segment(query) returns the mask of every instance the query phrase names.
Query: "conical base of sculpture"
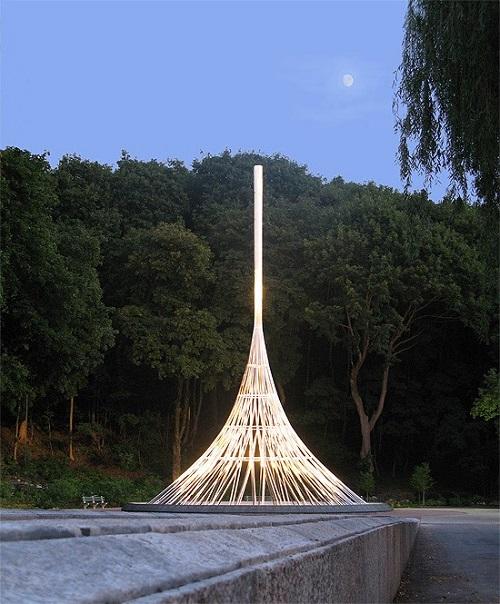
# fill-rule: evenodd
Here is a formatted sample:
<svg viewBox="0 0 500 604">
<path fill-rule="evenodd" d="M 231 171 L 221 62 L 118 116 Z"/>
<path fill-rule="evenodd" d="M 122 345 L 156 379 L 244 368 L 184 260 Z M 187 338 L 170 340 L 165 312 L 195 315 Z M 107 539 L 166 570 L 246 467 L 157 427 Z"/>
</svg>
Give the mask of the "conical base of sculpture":
<svg viewBox="0 0 500 604">
<path fill-rule="evenodd" d="M 131 512 L 137 512 L 177 514 L 219 514 L 239 515 L 298 514 L 314 514 L 318 515 L 331 514 L 343 515 L 348 514 L 365 514 L 375 512 L 384 512 L 391 511 L 392 507 L 385 503 L 380 502 L 346 505 L 274 505 L 270 504 L 260 505 L 243 504 L 237 505 L 222 504 L 216 505 L 168 505 L 137 502 L 129 502 L 122 507 L 122 511 Z"/>
<path fill-rule="evenodd" d="M 227 421 L 211 445 L 202 456 L 177 479 L 147 504 L 131 504 L 123 508 L 132 511 L 174 511 L 177 506 L 195 511 L 208 511 L 207 506 L 216 506 L 218 512 L 229 506 L 231 510 L 243 512 L 247 508 L 259 508 L 264 512 L 277 506 L 282 513 L 289 509 L 306 511 L 306 507 L 317 513 L 324 511 L 339 511 L 350 505 L 358 511 L 367 511 L 371 508 L 391 509 L 383 504 L 367 504 L 322 464 L 303 443 L 290 424 L 279 399 L 269 365 L 262 326 L 255 324 L 249 358 L 235 403 Z"/>
</svg>

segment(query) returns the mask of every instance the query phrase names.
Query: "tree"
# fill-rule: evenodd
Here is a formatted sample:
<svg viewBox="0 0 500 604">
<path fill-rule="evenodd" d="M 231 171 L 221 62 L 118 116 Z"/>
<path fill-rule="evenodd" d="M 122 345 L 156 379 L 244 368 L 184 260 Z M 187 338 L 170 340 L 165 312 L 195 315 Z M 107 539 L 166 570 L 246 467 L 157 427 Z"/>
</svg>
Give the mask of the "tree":
<svg viewBox="0 0 500 604">
<path fill-rule="evenodd" d="M 121 158 L 117 163 L 119 168 L 113 173 L 112 194 L 112 205 L 121 215 L 121 226 L 122 234 L 126 233 L 130 228 L 144 228 L 164 222 L 175 221 L 187 214 L 189 209 L 189 202 L 185 189 L 188 172 L 181 162 L 175 161 L 164 163 L 154 160 L 146 162 L 132 159 L 128 153 L 123 150 Z"/>
<path fill-rule="evenodd" d="M 99 240 L 86 229 L 79 220 L 61 219 L 57 222 L 58 230 L 58 247 L 64 259 L 64 267 L 59 284 L 64 311 L 60 313 L 65 324 L 60 324 L 55 337 L 61 371 L 54 381 L 53 388 L 69 399 L 69 458 L 74 461 L 73 441 L 75 398 L 80 390 L 86 383 L 91 372 L 102 363 L 104 352 L 114 344 L 114 335 L 110 315 L 110 309 L 105 306 L 102 299 L 102 291 L 96 267 L 101 263 Z"/>
<path fill-rule="evenodd" d="M 20 396 L 28 397 L 31 401 L 51 393 L 60 393 L 72 398 L 85 383 L 90 371 L 102 361 L 102 353 L 112 343 L 112 331 L 109 311 L 102 302 L 102 292 L 97 273 L 97 267 L 100 261 L 99 242 L 77 220 L 54 220 L 53 215 L 58 202 L 54 177 L 45 156 L 37 156 L 12 147 L 2 152 L 2 185 L 3 301 L 2 326 L 3 359 L 7 368 L 6 378 L 3 382 L 5 405 L 12 407 L 20 404 Z"/>
<path fill-rule="evenodd" d="M 425 506 L 425 493 L 434 486 L 434 481 L 431 475 L 430 467 L 428 461 L 415 467 L 410 480 L 410 486 L 419 494 L 419 501 L 421 501 L 423 506 Z"/>
<path fill-rule="evenodd" d="M 59 296 L 58 277 L 63 268 L 63 260 L 57 248 L 57 229 L 52 219 L 52 211 L 57 202 L 49 165 L 44 155 L 34 155 L 16 148 L 7 148 L 1 152 L 2 246 L 1 300 L 2 308 L 2 405 L 12 411 L 25 401 L 26 395 L 31 400 L 47 391 L 51 384 L 51 368 L 53 364 L 52 325 L 57 318 L 53 310 Z"/>
<path fill-rule="evenodd" d="M 365 499 L 366 501 L 375 490 L 375 481 L 373 465 L 365 460 L 361 462 L 359 481 L 359 487 L 361 492 L 365 494 Z"/>
<path fill-rule="evenodd" d="M 111 167 L 83 159 L 76 155 L 64 155 L 54 171 L 57 189 L 58 203 L 54 209 L 55 218 L 62 217 L 80 222 L 93 235 L 97 237 L 101 245 L 110 239 L 119 235 L 120 215 L 112 200 L 114 177 Z"/>
<path fill-rule="evenodd" d="M 133 361 L 139 364 L 145 364 L 156 370 L 160 380 L 171 379 L 176 383 L 176 396 L 173 402 L 172 425 L 172 475 L 174 479 L 181 473 L 182 449 L 192 440 L 197 429 L 202 404 L 203 382 L 210 383 L 214 374 L 221 371 L 223 343 L 217 331 L 217 322 L 206 306 L 207 287 L 212 280 L 210 248 L 181 224 L 160 224 L 153 229 L 136 231 L 128 237 L 129 253 L 127 264 L 129 303 L 119 310 L 119 323 L 122 333 L 131 341 Z"/>
<path fill-rule="evenodd" d="M 466 193 L 468 175 L 473 178 L 476 192 L 480 198 L 490 204 L 498 202 L 499 125 L 498 120 L 499 92 L 498 68 L 499 60 L 499 11 L 498 2 L 458 0 L 409 0 L 405 26 L 402 61 L 399 71 L 399 82 L 395 98 L 396 126 L 400 134 L 399 158 L 402 178 L 409 184 L 414 170 L 423 171 L 429 179 L 444 168 L 449 171 L 452 183 Z"/>
<path fill-rule="evenodd" d="M 479 390 L 479 397 L 474 401 L 473 406 L 471 411 L 471 415 L 476 418 L 480 418 L 486 421 L 494 420 L 500 416 L 500 389 L 499 376 L 496 369 L 490 369 L 490 371 L 485 375 L 482 387 Z"/>
<path fill-rule="evenodd" d="M 357 376 L 357 389 L 369 421 L 378 409 L 386 360 L 390 360 L 384 406 L 370 435 L 371 458 L 362 462 L 381 476 L 391 473 L 395 481 L 410 474 L 412 466 L 427 458 L 441 487 L 495 496 L 497 489 L 497 421 L 475 421 L 470 414 L 485 373 L 498 362 L 496 307 L 498 220 L 487 208 L 448 196 L 439 204 L 430 203 L 425 194 L 402 196 L 387 188 L 344 182 L 339 176 L 328 183 L 307 173 L 307 169 L 283 157 L 225 153 L 201 159 L 189 171 L 176 161 L 166 164 L 126 159 L 118 170 L 68 155 L 53 170 L 44 157 L 13 148 L 2 151 L 1 199 L 2 203 L 2 424 L 30 443 L 35 425 L 36 454 L 52 441 L 56 459 L 59 431 L 67 432 L 70 416 L 82 447 L 94 443 L 102 463 L 163 474 L 192 460 L 210 442 L 230 408 L 246 360 L 252 325 L 252 164 L 265 165 L 264 284 L 265 329 L 272 369 L 288 415 L 305 442 L 339 473 L 353 474 L 359 449 L 361 425 L 350 382 L 358 345 L 368 333 L 370 348 Z M 417 313 L 401 339 L 413 348 L 389 353 L 388 339 L 399 328 L 410 301 L 429 305 Z M 346 330 L 348 309 L 355 337 Z M 110 316 L 117 338 L 111 347 Z"/>
<path fill-rule="evenodd" d="M 487 270 L 477 250 L 447 226 L 432 221 L 433 209 L 429 202 L 403 205 L 402 198 L 387 189 L 372 186 L 345 205 L 327 234 L 309 242 L 307 252 L 312 300 L 305 311 L 311 326 L 331 343 L 343 343 L 350 357 L 349 381 L 352 400 L 358 415 L 362 439 L 360 456 L 363 460 L 371 455 L 371 435 L 384 409 L 388 391 L 390 370 L 406 351 L 413 347 L 432 320 L 457 319 L 474 326 L 480 334 L 487 330 L 490 302 L 486 297 Z M 378 387 L 361 387 L 362 372 L 368 365 L 378 367 L 380 374 Z"/>
</svg>

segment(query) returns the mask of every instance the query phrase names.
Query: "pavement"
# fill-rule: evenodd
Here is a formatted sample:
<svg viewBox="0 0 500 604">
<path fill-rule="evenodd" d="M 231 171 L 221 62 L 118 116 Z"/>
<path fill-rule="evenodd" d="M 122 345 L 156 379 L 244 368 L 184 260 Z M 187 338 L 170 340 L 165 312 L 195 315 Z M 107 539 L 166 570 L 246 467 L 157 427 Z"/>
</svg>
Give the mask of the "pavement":
<svg viewBox="0 0 500 604">
<path fill-rule="evenodd" d="M 416 509 L 396 509 L 393 514 L 420 519 L 421 523 L 409 564 L 403 576 L 399 590 L 394 603 L 421 603 L 432 604 L 445 602 L 449 604 L 496 603 L 500 602 L 499 557 L 500 546 L 499 541 L 500 515 L 498 510 L 491 509 L 451 508 Z"/>
</svg>

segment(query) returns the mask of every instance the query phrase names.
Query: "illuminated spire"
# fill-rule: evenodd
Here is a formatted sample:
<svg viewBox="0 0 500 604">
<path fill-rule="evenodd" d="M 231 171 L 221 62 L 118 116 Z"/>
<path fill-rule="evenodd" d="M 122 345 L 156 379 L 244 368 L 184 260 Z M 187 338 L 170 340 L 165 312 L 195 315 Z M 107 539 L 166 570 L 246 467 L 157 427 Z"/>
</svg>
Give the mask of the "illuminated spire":
<svg viewBox="0 0 500 604">
<path fill-rule="evenodd" d="M 282 505 L 361 504 L 366 503 L 344 484 L 317 459 L 301 440 L 290 424 L 277 394 L 267 355 L 262 324 L 262 243 L 263 167 L 258 165 L 254 167 L 254 328 L 248 361 L 234 406 L 223 428 L 205 453 L 176 480 L 150 502 L 154 504 L 209 505 L 236 505 L 245 503 Z"/>
<path fill-rule="evenodd" d="M 262 327 L 262 300 L 263 296 L 262 273 L 263 258 L 262 245 L 262 227 L 263 205 L 263 168 L 260 164 L 254 167 L 254 327 L 258 326 Z"/>
</svg>

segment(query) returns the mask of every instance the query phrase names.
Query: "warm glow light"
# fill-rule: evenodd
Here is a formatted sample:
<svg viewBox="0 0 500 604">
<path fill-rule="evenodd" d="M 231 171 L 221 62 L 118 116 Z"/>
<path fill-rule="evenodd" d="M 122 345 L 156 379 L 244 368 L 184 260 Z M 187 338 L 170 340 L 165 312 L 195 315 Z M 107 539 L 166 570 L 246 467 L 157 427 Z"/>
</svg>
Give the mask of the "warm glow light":
<svg viewBox="0 0 500 604">
<path fill-rule="evenodd" d="M 346 486 L 318 460 L 299 438 L 289 422 L 277 394 L 267 355 L 262 324 L 262 238 L 263 166 L 254 166 L 254 251 L 255 271 L 254 288 L 254 328 L 248 361 L 235 403 L 227 421 L 214 441 L 203 455 L 176 480 L 150 502 L 160 504 L 204 505 L 230 504 L 235 505 L 247 503 L 246 497 L 254 504 L 270 503 L 277 505 L 364 504 L 365 502 Z"/>
</svg>

